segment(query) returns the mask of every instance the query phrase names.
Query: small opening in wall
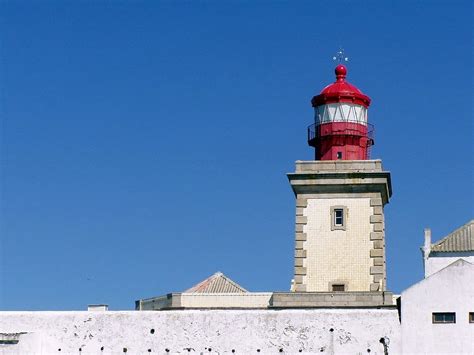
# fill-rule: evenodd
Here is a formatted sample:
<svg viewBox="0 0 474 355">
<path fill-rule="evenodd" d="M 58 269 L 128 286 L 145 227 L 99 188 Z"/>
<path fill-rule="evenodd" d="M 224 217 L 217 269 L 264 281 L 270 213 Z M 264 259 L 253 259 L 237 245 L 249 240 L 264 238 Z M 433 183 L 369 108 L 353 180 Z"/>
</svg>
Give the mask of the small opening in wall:
<svg viewBox="0 0 474 355">
<path fill-rule="evenodd" d="M 299 349 L 300 354 L 302 351 L 302 349 Z"/>
<path fill-rule="evenodd" d="M 332 328 L 330 328 L 329 331 L 332 332 L 335 330 Z"/>
<path fill-rule="evenodd" d="M 342 152 L 337 152 L 337 158 L 338 160 L 342 159 Z"/>
<path fill-rule="evenodd" d="M 82 348 L 79 348 L 79 352 L 82 352 Z"/>
<path fill-rule="evenodd" d="M 166 347 L 165 352 L 169 353 L 171 351 L 167 348 Z"/>
<path fill-rule="evenodd" d="M 150 349 L 146 350 L 150 353 L 153 351 Z"/>
<path fill-rule="evenodd" d="M 156 333 L 155 332 L 155 329 L 151 329 L 150 332 L 152 334 Z"/>
<path fill-rule="evenodd" d="M 260 352 L 262 350 L 258 349 L 257 348 L 257 352 Z"/>
<path fill-rule="evenodd" d="M 370 353 L 371 351 L 370 347 L 368 350 L 367 348 L 367 353 Z"/>
<path fill-rule="evenodd" d="M 99 349 L 102 351 L 104 351 L 104 346 L 103 346 Z"/>
<path fill-rule="evenodd" d="M 281 348 L 280 347 L 279 352 L 283 352 L 283 349 Z"/>
<path fill-rule="evenodd" d="M 61 348 L 58 348 L 58 352 L 61 352 Z"/>
<path fill-rule="evenodd" d="M 234 353 L 235 353 L 235 349 L 232 349 L 231 352 Z"/>
<path fill-rule="evenodd" d="M 342 209 L 334 209 L 334 225 L 339 227 L 344 225 L 344 210 Z"/>
<path fill-rule="evenodd" d="M 385 344 L 385 338 L 381 337 L 383 338 L 380 338 L 379 342 L 383 344 Z"/>
<path fill-rule="evenodd" d="M 19 340 L 17 339 L 3 339 L 5 340 L 0 340 L 0 345 L 14 345 L 19 343 Z"/>
<path fill-rule="evenodd" d="M 123 352 L 126 353 L 127 352 L 127 348 L 123 348 Z"/>
<path fill-rule="evenodd" d="M 443 324 L 444 323 L 456 323 L 456 314 L 453 312 L 436 312 L 432 313 L 432 323 L 436 324 L 439 323 Z"/>
<path fill-rule="evenodd" d="M 209 348 L 208 351 L 211 352 L 212 350 L 212 348 Z"/>
<path fill-rule="evenodd" d="M 474 312 L 469 312 L 469 323 L 474 323 Z"/>
</svg>

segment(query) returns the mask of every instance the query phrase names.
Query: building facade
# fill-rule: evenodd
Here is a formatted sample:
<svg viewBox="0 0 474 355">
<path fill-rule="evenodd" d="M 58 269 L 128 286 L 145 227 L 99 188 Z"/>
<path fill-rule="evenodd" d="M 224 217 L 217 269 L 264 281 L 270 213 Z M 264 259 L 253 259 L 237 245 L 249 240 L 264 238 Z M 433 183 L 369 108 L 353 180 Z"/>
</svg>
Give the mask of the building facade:
<svg viewBox="0 0 474 355">
<path fill-rule="evenodd" d="M 412 354 L 474 354 L 474 265 L 461 258 L 431 275 L 401 293 L 401 312 L 402 346 L 403 353 Z"/>
</svg>

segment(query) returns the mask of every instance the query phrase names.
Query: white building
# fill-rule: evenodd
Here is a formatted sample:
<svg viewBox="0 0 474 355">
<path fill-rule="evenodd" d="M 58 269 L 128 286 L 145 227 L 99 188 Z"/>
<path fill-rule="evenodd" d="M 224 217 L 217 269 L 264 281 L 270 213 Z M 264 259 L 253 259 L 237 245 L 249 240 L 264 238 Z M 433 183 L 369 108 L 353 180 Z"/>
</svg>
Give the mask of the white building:
<svg viewBox="0 0 474 355">
<path fill-rule="evenodd" d="M 446 354 L 474 354 L 474 219 L 437 242 L 432 244 L 431 239 L 431 229 L 425 229 L 425 242 L 422 250 L 425 273 L 425 279 L 402 292 L 401 302 L 402 346 L 404 353 Z"/>
<path fill-rule="evenodd" d="M 445 267 L 451 264 L 458 259 L 463 259 L 474 264 L 474 220 L 472 220 L 454 231 L 434 244 L 431 243 L 431 229 L 425 229 L 425 241 L 424 246 L 422 249 L 425 278 L 435 273 Z"/>
<path fill-rule="evenodd" d="M 401 300 L 402 349 L 404 354 L 474 354 L 474 265 L 462 259 L 459 259 L 446 267 L 432 274 L 413 286 L 402 292 Z"/>
</svg>

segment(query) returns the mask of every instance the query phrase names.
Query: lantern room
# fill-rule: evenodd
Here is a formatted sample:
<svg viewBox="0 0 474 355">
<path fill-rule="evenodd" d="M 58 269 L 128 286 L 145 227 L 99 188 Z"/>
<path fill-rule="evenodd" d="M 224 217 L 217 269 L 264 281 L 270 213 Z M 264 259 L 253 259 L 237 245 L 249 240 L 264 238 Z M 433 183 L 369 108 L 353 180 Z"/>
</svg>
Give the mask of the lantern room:
<svg viewBox="0 0 474 355">
<path fill-rule="evenodd" d="M 374 144 L 373 135 L 373 126 L 368 123 L 367 112 L 371 99 L 362 93 L 358 88 L 346 81 L 347 70 L 344 65 L 338 65 L 335 69 L 336 81 L 324 88 L 320 94 L 314 97 L 311 102 L 315 112 L 315 122 L 308 127 L 308 145 L 315 147 L 315 160 L 369 160 L 369 149 Z"/>
</svg>

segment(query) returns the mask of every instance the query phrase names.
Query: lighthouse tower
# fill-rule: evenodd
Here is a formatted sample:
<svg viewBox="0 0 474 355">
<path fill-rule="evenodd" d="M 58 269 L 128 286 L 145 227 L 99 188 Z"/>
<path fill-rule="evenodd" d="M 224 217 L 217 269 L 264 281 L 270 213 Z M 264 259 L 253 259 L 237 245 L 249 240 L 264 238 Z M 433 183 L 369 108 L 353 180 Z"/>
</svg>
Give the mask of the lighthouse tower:
<svg viewBox="0 0 474 355">
<path fill-rule="evenodd" d="M 287 175 L 296 198 L 296 222 L 293 290 L 297 292 L 380 292 L 386 290 L 385 241 L 384 207 L 388 202 L 391 195 L 390 173 L 383 170 L 381 160 L 369 160 L 369 149 L 374 143 L 373 136 L 373 126 L 368 123 L 368 110 L 371 100 L 356 87 L 346 81 L 347 71 L 345 66 L 339 65 L 335 68 L 336 80 L 311 99 L 315 112 L 315 122 L 308 127 L 308 144 L 315 148 L 315 161 L 296 161 L 296 171 Z"/>
<path fill-rule="evenodd" d="M 369 149 L 373 142 L 372 134 L 373 128 L 367 121 L 367 111 L 371 100 L 357 88 L 346 81 L 347 70 L 344 65 L 338 65 L 335 69 L 336 81 L 324 88 L 320 94 L 314 97 L 311 102 L 315 110 L 315 123 L 308 128 L 308 143 L 315 148 L 315 160 L 368 160 Z"/>
</svg>

